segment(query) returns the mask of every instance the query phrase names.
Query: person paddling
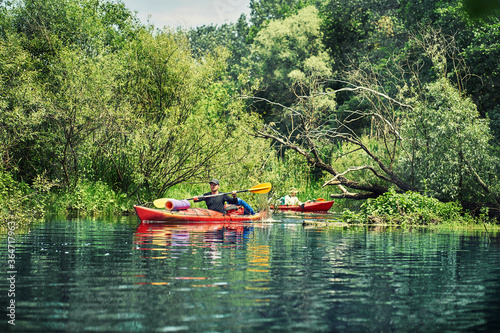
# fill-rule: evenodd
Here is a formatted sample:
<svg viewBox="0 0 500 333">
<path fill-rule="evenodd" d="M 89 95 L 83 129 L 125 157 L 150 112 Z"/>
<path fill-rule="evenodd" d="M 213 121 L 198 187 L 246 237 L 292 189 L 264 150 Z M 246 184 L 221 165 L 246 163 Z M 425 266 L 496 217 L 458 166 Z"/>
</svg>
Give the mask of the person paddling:
<svg viewBox="0 0 500 333">
<path fill-rule="evenodd" d="M 298 190 L 294 188 L 291 188 L 289 191 L 289 195 L 286 195 L 284 198 L 284 205 L 295 205 L 300 206 L 304 204 L 299 200 L 299 199 L 297 196 Z"/>
<path fill-rule="evenodd" d="M 244 206 L 244 214 L 249 215 L 254 215 L 255 213 L 251 206 L 241 199 L 237 198 L 236 191 L 231 192 L 232 198 L 227 194 L 221 195 L 205 198 L 204 197 L 210 195 L 217 195 L 219 192 L 219 188 L 220 184 L 218 179 L 212 179 L 209 183 L 211 190 L 211 192 L 203 194 L 202 197 L 193 197 L 194 202 L 205 201 L 208 209 L 224 213 L 226 212 L 224 207 L 226 202 L 230 204 L 239 205 Z"/>
<path fill-rule="evenodd" d="M 238 202 L 236 191 L 231 192 L 232 197 L 226 194 L 205 198 L 205 196 L 212 195 L 217 195 L 219 192 L 219 180 L 213 178 L 209 183 L 211 192 L 205 193 L 200 197 L 193 197 L 194 202 L 205 201 L 207 208 L 211 210 L 217 211 L 221 213 L 225 213 L 225 209 L 224 206 L 225 202 L 232 204 L 237 204 Z"/>
</svg>

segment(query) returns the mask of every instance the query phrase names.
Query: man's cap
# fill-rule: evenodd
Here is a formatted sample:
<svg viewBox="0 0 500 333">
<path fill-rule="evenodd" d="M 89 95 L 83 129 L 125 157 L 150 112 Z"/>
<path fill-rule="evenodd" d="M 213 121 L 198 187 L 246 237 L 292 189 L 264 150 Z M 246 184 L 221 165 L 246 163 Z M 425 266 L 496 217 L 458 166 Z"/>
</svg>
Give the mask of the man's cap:
<svg viewBox="0 0 500 333">
<path fill-rule="evenodd" d="M 289 191 L 289 193 L 298 193 L 299 191 L 295 188 L 292 187 Z"/>
<path fill-rule="evenodd" d="M 217 184 L 215 185 L 219 185 L 219 181 L 216 179 L 211 179 L 213 180 L 209 181 L 209 185 L 211 183 Z"/>
</svg>

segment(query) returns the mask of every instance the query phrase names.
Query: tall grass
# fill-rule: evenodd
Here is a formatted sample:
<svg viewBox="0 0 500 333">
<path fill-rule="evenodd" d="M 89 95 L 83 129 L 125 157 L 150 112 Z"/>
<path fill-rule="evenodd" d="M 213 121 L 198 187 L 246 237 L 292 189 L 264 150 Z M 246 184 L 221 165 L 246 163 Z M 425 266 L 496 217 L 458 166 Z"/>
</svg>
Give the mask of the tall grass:
<svg viewBox="0 0 500 333">
<path fill-rule="evenodd" d="M 81 217 L 111 215 L 118 215 L 132 212 L 134 201 L 123 193 L 117 193 L 108 185 L 100 181 L 93 182 L 86 180 L 81 180 L 74 190 L 55 191 L 50 194 L 46 204 L 46 210 L 49 215 L 66 216 L 77 216 Z"/>
</svg>

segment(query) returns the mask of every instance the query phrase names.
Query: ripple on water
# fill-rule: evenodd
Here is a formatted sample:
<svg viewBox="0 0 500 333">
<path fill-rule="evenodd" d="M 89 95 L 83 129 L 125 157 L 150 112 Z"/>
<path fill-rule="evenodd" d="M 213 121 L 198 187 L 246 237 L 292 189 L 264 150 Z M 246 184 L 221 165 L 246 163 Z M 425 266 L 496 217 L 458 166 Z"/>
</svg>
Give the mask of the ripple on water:
<svg viewBox="0 0 500 333">
<path fill-rule="evenodd" d="M 500 299 L 500 243 L 493 234 L 490 242 L 481 234 L 467 235 L 456 233 L 414 232 L 340 228 L 303 228 L 301 219 L 276 215 L 273 222 L 226 227 L 197 225 L 191 229 L 185 226 L 169 226 L 155 225 L 142 229 L 135 222 L 86 220 L 54 221 L 34 226 L 28 234 L 20 236 L 16 249 L 16 310 L 19 315 L 16 327 L 21 331 L 171 332 L 248 331 L 427 331 L 481 330 L 490 331 L 500 326 L 498 318 Z M 6 259 L 7 247 L 5 241 L 0 248 L 0 256 Z M 9 287 L 4 280 L 0 285 L 0 292 L 5 295 Z M 2 332 L 6 326 L 4 321 L 0 326 Z"/>
</svg>

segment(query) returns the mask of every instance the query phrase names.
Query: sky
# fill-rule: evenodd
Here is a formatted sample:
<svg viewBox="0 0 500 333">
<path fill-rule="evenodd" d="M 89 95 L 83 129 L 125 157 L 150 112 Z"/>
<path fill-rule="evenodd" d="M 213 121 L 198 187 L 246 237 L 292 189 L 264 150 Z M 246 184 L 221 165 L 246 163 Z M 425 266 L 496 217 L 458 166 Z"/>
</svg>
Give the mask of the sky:
<svg viewBox="0 0 500 333">
<path fill-rule="evenodd" d="M 249 6 L 250 0 L 121 0 L 125 5 L 129 9 L 137 14 L 142 23 L 147 23 L 149 16 L 149 22 L 158 28 L 163 28 L 164 26 L 190 28 L 197 27 L 203 25 L 220 25 L 225 23 L 236 22 L 243 12 L 248 16 L 250 12 Z"/>
</svg>

